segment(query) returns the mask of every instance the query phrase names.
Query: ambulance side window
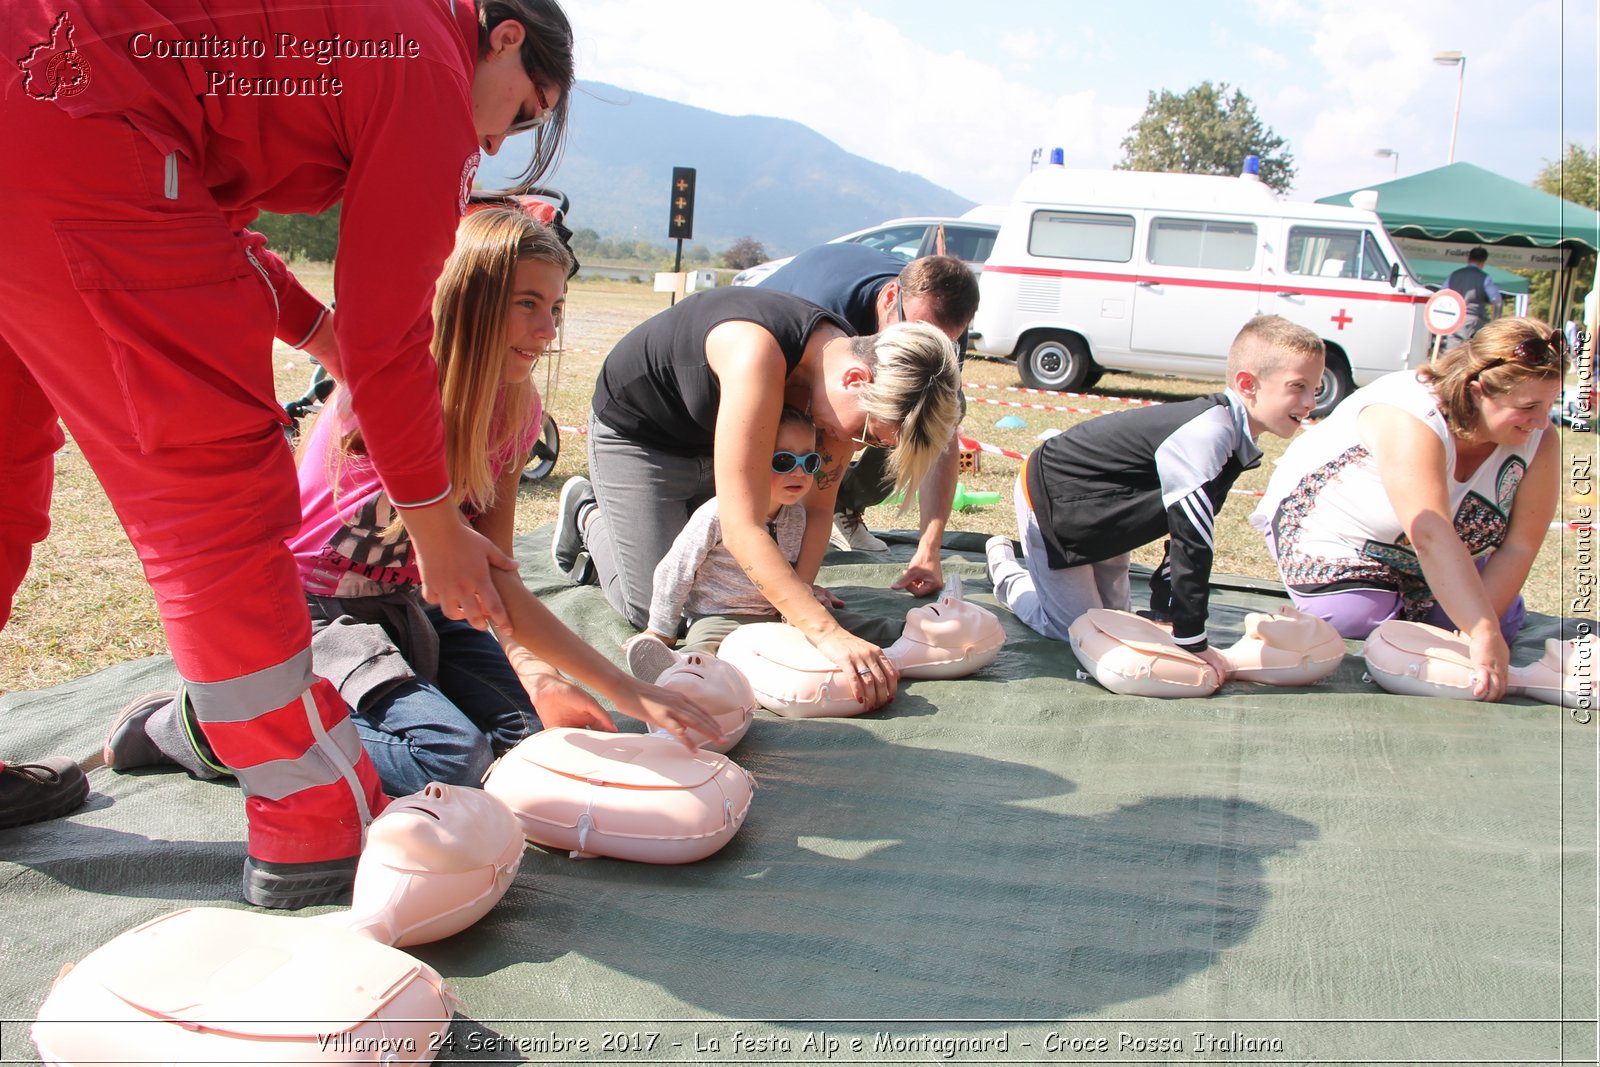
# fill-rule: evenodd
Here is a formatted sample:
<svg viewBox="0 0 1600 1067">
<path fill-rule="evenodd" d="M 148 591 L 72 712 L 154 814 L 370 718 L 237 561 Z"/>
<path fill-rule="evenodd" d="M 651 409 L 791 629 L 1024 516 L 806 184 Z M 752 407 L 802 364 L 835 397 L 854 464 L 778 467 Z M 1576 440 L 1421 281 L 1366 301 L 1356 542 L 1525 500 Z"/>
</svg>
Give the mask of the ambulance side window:
<svg viewBox="0 0 1600 1067">
<path fill-rule="evenodd" d="M 1223 270 L 1246 271 L 1254 268 L 1257 244 L 1255 224 L 1219 220 L 1158 217 L 1153 220 L 1148 243 L 1147 256 L 1151 264 L 1166 266 L 1208 268 Z"/>
<path fill-rule="evenodd" d="M 1293 274 L 1387 282 L 1390 272 L 1390 262 L 1370 232 L 1299 226 L 1292 226 L 1288 240 L 1286 270 Z"/>
<path fill-rule="evenodd" d="M 1360 276 L 1363 280 L 1388 282 L 1391 270 L 1390 264 L 1371 232 L 1363 232 L 1363 252 L 1361 262 Z"/>
<path fill-rule="evenodd" d="M 1028 244 L 1029 253 L 1034 256 L 1116 262 L 1129 262 L 1132 258 L 1135 222 L 1132 216 L 1043 210 L 1033 213 Z"/>
<path fill-rule="evenodd" d="M 1356 278 L 1359 266 L 1362 232 L 1295 226 L 1291 228 L 1287 249 L 1287 273 L 1323 277 Z"/>
</svg>

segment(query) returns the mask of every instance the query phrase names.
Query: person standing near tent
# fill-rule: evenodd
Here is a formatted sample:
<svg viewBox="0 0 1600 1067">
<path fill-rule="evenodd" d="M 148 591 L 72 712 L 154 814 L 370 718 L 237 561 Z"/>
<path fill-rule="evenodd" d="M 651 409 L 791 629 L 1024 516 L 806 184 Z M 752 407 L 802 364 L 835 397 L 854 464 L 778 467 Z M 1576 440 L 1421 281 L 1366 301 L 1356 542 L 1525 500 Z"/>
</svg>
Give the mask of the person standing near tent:
<svg viewBox="0 0 1600 1067">
<path fill-rule="evenodd" d="M 1447 349 L 1459 346 L 1472 338 L 1489 320 L 1488 308 L 1492 305 L 1496 318 L 1502 313 L 1504 302 L 1502 294 L 1484 268 L 1487 260 L 1487 250 L 1480 246 L 1469 251 L 1466 265 L 1452 272 L 1447 279 L 1445 287 L 1463 295 L 1466 302 L 1466 316 L 1460 328 L 1448 338 Z"/>
<path fill-rule="evenodd" d="M 516 564 L 463 520 L 452 499 L 430 337 L 430 299 L 481 158 L 518 130 L 538 128 L 529 178 L 549 170 L 562 141 L 573 74 L 571 26 L 554 0 L 396 0 L 382 5 L 306 4 L 275 0 L 28 0 L 9 5 L 0 40 L 16 68 L 0 98 L 0 400 L 0 451 L 9 462 L 0 526 L 0 621 L 6 617 L 36 543 L 46 536 L 59 415 L 104 485 L 156 595 L 171 653 L 208 744 L 241 781 L 249 827 L 243 896 L 254 905 L 291 908 L 333 902 L 348 894 L 366 825 L 387 801 L 337 691 L 311 671 L 309 616 L 286 538 L 300 525 L 296 476 L 274 392 L 269 353 L 275 336 L 341 368 L 373 462 L 417 549 L 425 595 L 453 619 L 507 621 L 491 573 Z M 342 202 L 337 321 L 247 227 L 261 210 L 316 213 Z M 43 781 L 34 790 L 6 788 L 0 801 L 20 807 L 71 793 Z"/>
</svg>

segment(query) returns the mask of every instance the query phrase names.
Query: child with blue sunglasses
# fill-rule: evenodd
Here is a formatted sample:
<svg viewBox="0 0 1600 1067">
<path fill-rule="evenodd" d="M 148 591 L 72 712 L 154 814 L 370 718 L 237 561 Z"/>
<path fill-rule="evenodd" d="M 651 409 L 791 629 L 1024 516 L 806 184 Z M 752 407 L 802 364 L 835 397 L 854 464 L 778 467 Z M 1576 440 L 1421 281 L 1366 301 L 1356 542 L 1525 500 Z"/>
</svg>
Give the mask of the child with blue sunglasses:
<svg viewBox="0 0 1600 1067">
<path fill-rule="evenodd" d="M 673 661 L 665 650 L 675 644 L 686 620 L 689 625 L 679 651 L 714 655 L 725 637 L 743 623 L 780 621 L 772 607 L 722 542 L 717 498 L 713 497 L 696 510 L 655 571 L 647 630 L 627 644 L 629 667 L 640 680 L 651 680 Z M 783 408 L 772 458 L 766 527 L 791 565 L 798 559 L 806 526 L 806 513 L 802 501 L 812 489 L 823 462 L 817 447 L 817 429 L 809 416 L 794 407 Z M 898 636 L 900 626 L 887 620 L 835 612 L 841 624 L 863 638 L 884 646 Z M 824 594 L 818 596 L 825 605 L 835 602 Z"/>
</svg>

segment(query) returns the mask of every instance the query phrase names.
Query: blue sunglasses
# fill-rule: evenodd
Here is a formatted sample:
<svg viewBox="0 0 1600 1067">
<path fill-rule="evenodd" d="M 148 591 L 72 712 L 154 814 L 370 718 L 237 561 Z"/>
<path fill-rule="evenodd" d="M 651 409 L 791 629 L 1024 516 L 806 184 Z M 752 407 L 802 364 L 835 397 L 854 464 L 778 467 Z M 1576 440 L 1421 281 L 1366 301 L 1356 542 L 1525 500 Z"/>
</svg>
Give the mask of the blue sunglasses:
<svg viewBox="0 0 1600 1067">
<path fill-rule="evenodd" d="M 774 473 L 787 474 L 791 472 L 798 466 L 805 475 L 815 475 L 820 469 L 823 460 L 819 453 L 814 451 L 801 455 L 786 451 L 775 451 L 772 457 L 771 468 Z"/>
</svg>

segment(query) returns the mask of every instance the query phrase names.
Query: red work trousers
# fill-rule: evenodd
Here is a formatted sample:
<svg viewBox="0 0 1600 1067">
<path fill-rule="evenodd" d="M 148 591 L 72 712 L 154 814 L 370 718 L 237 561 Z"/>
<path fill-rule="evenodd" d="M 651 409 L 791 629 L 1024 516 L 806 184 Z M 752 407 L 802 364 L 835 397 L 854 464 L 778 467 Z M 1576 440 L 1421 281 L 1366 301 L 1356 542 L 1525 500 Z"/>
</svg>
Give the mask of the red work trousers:
<svg viewBox="0 0 1600 1067">
<path fill-rule="evenodd" d="M 155 591 L 168 642 L 200 722 L 218 757 L 236 771 L 246 796 L 250 855 L 273 863 L 339 859 L 359 853 L 365 826 L 386 801 L 339 696 L 310 670 L 308 614 L 293 558 L 283 542 L 299 524 L 296 478 L 273 389 L 271 351 L 276 325 L 276 294 L 194 169 L 177 156 L 169 160 L 128 123 L 115 119 L 70 119 L 52 103 L 27 98 L 10 86 L 0 92 L 0 450 L 8 487 L 0 496 L 0 620 L 7 616 L 35 544 L 46 536 L 54 452 L 62 441 L 57 419 L 63 421 L 102 483 Z"/>
</svg>

